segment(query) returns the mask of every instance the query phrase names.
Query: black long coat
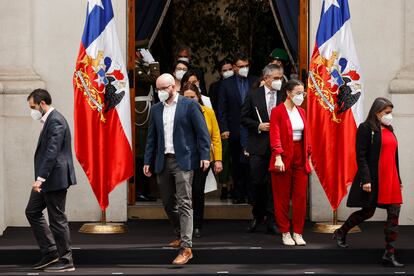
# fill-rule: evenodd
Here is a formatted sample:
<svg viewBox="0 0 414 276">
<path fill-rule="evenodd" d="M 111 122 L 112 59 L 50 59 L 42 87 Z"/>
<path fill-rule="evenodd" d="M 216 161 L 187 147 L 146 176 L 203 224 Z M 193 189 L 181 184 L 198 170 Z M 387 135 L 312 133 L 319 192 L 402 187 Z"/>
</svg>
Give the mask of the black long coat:
<svg viewBox="0 0 414 276">
<path fill-rule="evenodd" d="M 356 153 L 358 170 L 351 187 L 347 202 L 347 207 L 382 207 L 377 205 L 378 191 L 378 171 L 382 140 L 381 131 L 373 131 L 369 124 L 364 122 L 358 128 L 356 140 Z M 371 183 L 371 192 L 363 192 L 362 185 L 366 183 Z M 396 153 L 396 162 L 400 183 L 401 181 L 399 170 L 398 155 L 398 147 Z"/>
</svg>

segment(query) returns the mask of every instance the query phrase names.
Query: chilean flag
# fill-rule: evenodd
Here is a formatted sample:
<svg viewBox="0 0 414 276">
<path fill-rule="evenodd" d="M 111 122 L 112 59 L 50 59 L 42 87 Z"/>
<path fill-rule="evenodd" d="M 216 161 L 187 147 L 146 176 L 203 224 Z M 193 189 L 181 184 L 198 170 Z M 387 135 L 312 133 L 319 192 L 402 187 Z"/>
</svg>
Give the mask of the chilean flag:
<svg viewBox="0 0 414 276">
<path fill-rule="evenodd" d="M 88 0 L 85 26 L 80 47 L 73 79 L 75 106 L 74 104 L 75 142 L 76 156 L 87 176 L 97 199 L 102 210 L 106 209 L 108 205 L 108 195 L 116 186 L 129 178 L 133 175 L 133 160 L 131 132 L 131 118 L 129 84 L 127 74 L 119 44 L 112 5 L 110 0 Z"/>
<path fill-rule="evenodd" d="M 355 146 L 357 126 L 363 121 L 363 84 L 361 76 L 361 70 L 355 48 L 351 28 L 348 0 L 324 0 L 314 49 L 310 64 L 308 83 L 308 120 L 311 131 L 312 153 L 312 162 L 333 210 L 337 209 L 342 199 L 347 193 L 347 187 L 351 183 L 357 171 Z"/>
</svg>

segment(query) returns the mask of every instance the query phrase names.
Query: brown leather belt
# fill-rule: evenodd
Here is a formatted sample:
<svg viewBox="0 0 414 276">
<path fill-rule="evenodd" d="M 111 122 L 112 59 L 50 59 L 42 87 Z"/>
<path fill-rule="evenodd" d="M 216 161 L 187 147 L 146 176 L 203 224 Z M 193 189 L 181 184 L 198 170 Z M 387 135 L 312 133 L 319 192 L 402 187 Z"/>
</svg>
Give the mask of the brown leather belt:
<svg viewBox="0 0 414 276">
<path fill-rule="evenodd" d="M 177 156 L 174 154 L 170 153 L 166 153 L 165 156 L 167 158 L 174 158 Z"/>
</svg>

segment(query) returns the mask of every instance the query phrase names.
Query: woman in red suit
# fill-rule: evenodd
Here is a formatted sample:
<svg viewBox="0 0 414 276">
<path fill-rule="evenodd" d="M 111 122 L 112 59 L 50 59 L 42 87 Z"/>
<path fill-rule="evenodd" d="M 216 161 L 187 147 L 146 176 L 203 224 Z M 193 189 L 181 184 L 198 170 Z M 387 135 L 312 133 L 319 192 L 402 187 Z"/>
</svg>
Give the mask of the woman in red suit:
<svg viewBox="0 0 414 276">
<path fill-rule="evenodd" d="M 305 111 L 300 107 L 306 95 L 303 83 L 297 80 L 291 80 L 286 83 L 283 88 L 286 95 L 286 99 L 284 103 L 279 105 L 272 110 L 270 121 L 270 139 L 272 154 L 270 165 L 275 211 L 276 222 L 282 235 L 282 242 L 286 245 L 307 245 L 302 236 L 306 212 L 307 189 L 308 181 L 308 175 L 311 171 L 309 161 L 310 154 L 311 152 Z M 292 223 L 289 221 L 289 204 L 292 200 Z M 290 233 L 291 223 L 293 230 L 293 238 Z"/>
<path fill-rule="evenodd" d="M 395 244 L 398 234 L 398 222 L 400 210 L 402 202 L 402 184 L 399 172 L 398 155 L 398 143 L 391 126 L 393 105 L 387 98 L 376 98 L 365 121 L 358 128 L 356 140 L 356 150 L 358 169 L 349 193 L 347 204 L 348 207 L 361 207 L 362 209 L 351 214 L 342 226 L 333 233 L 339 247 L 348 247 L 346 240 L 346 235 L 350 229 L 373 216 L 377 207 L 383 208 L 387 210 L 387 220 L 384 227 L 385 241 L 385 250 L 382 260 L 383 264 L 388 266 L 399 267 L 404 266 L 395 259 Z"/>
</svg>

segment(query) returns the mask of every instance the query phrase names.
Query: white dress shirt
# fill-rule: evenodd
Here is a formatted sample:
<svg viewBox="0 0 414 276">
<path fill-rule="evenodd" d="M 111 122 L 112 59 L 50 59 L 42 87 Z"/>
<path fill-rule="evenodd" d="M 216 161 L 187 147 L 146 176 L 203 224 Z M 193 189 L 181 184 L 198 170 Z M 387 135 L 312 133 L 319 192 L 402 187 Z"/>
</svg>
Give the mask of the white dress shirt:
<svg viewBox="0 0 414 276">
<path fill-rule="evenodd" d="M 175 154 L 174 146 L 173 141 L 173 137 L 174 121 L 176 109 L 177 104 L 179 95 L 177 92 L 172 103 L 168 104 L 164 101 L 163 119 L 164 135 L 165 149 L 164 153 Z"/>
<path fill-rule="evenodd" d="M 42 130 L 47 119 L 50 114 L 54 109 L 51 105 L 49 109 L 45 114 L 44 114 L 40 120 L 41 126 Z M 38 176 L 36 180 L 41 182 L 45 182 L 45 179 L 39 176 Z"/>
<path fill-rule="evenodd" d="M 293 141 L 298 141 L 302 140 L 302 137 L 304 128 L 304 124 L 299 112 L 297 108 L 295 107 L 290 111 L 288 108 L 287 111 L 292 125 L 293 137 Z"/>
<path fill-rule="evenodd" d="M 264 86 L 265 92 L 266 104 L 266 108 L 269 106 L 270 98 L 273 91 L 274 93 L 275 100 L 273 108 L 276 106 L 277 100 L 277 91 L 273 90 L 270 90 L 265 84 Z M 270 113 L 269 116 L 270 118 Z"/>
<path fill-rule="evenodd" d="M 51 105 L 49 109 L 44 115 L 43 115 L 40 121 L 41 125 L 42 130 L 43 128 L 43 127 L 47 119 L 50 114 L 54 109 Z"/>
</svg>

